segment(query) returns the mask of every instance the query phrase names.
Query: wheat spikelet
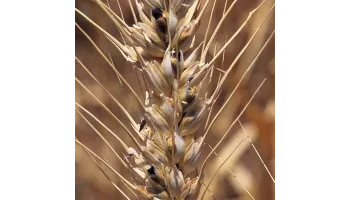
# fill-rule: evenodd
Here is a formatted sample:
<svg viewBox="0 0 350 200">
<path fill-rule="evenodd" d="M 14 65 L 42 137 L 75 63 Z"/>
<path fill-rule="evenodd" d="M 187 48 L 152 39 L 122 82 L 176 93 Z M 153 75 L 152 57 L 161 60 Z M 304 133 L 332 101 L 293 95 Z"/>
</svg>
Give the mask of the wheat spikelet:
<svg viewBox="0 0 350 200">
<path fill-rule="evenodd" d="M 119 41 L 103 28 L 78 9 L 75 11 L 103 33 L 139 75 L 139 81 L 143 83 L 141 94 L 137 93 L 127 80 L 122 75 L 114 64 L 83 29 L 76 22 L 76 27 L 84 34 L 115 73 L 121 85 L 130 91 L 137 104 L 137 108 L 142 114 L 140 122 L 136 122 L 128 110 L 103 85 L 84 65 L 76 56 L 76 59 L 80 66 L 104 89 L 117 105 L 129 122 L 129 125 L 123 123 L 119 116 L 117 116 L 76 77 L 76 82 L 100 104 L 118 123 L 130 137 L 132 145 L 123 140 L 91 112 L 76 102 L 76 109 L 80 116 L 97 134 L 114 154 L 131 176 L 130 180 L 113 168 L 106 160 L 102 158 L 76 138 L 76 142 L 90 155 L 95 164 L 103 171 L 101 163 L 116 175 L 121 182 L 131 191 L 135 198 L 150 199 L 174 199 L 178 200 L 203 199 L 207 191 L 212 194 L 209 189 L 214 175 L 206 185 L 204 178 L 204 170 L 210 157 L 216 150 L 262 86 L 265 79 L 259 86 L 244 107 L 238 116 L 231 124 L 221 139 L 211 150 L 205 161 L 201 162 L 206 140 L 209 132 L 219 115 L 231 99 L 239 85 L 255 62 L 256 58 L 245 72 L 225 103 L 209 123 L 210 114 L 213 106 L 220 93 L 222 86 L 235 65 L 253 39 L 270 12 L 266 16 L 249 40 L 227 70 L 223 71 L 213 92 L 209 93 L 216 61 L 265 1 L 260 4 L 250 12 L 247 18 L 236 33 L 232 35 L 211 59 L 207 61 L 207 55 L 218 31 L 227 16 L 237 1 L 232 2 L 225 13 L 208 41 L 208 27 L 204 39 L 199 45 L 195 47 L 196 33 L 204 13 L 209 4 L 209 0 L 135 0 L 135 10 L 130 0 L 128 2 L 135 22 L 131 26 L 125 23 L 123 16 L 119 17 L 108 5 L 100 1 L 94 1 L 111 19 L 121 35 L 123 42 Z M 114 150 L 111 144 L 85 116 L 87 115 L 105 128 L 113 137 L 117 139 L 121 147 L 121 152 Z M 107 178 L 122 194 L 125 198 L 130 199 L 108 176 L 104 173 Z M 208 116 L 206 125 L 204 129 L 205 116 Z M 205 190 L 200 193 L 201 188 Z M 247 191 L 253 199 L 255 198 Z M 225 160 L 220 167 L 224 165 Z"/>
</svg>

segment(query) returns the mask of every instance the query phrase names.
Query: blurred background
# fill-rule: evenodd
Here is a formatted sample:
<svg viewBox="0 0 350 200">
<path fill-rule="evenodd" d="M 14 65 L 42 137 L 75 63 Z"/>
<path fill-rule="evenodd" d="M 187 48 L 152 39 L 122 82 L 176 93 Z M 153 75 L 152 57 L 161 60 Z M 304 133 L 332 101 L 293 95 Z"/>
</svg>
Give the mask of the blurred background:
<svg viewBox="0 0 350 200">
<path fill-rule="evenodd" d="M 263 79 L 267 79 L 254 99 L 240 119 L 247 133 L 252 140 L 273 177 L 275 169 L 275 87 L 275 41 L 273 36 L 253 67 L 211 129 L 207 143 L 213 147 L 219 141 L 230 125 L 236 118 Z M 214 197 L 207 194 L 205 199 L 252 199 L 244 189 L 245 187 L 256 200 L 275 200 L 275 185 L 248 140 L 244 141 L 239 147 L 238 144 L 245 135 L 240 125 L 236 123 L 224 141 L 216 151 L 222 160 L 213 155 L 206 171 L 208 178 L 216 171 L 224 159 L 238 146 L 237 150 L 220 170 L 215 177 L 209 188 Z M 76 27 L 75 34 L 75 54 L 90 71 L 128 110 L 138 123 L 141 115 L 137 108 L 135 99 L 124 85 L 121 85 L 115 73 L 81 32 Z M 82 148 L 76 145 L 75 156 L 76 178 L 76 200 L 113 199 L 124 199 L 105 177 Z M 213 109 L 212 118 L 224 103 L 237 84 L 245 70 L 251 63 L 275 28 L 275 15 L 272 11 L 253 41 L 239 60 L 226 80 L 221 93 Z M 127 62 L 105 36 L 76 12 L 76 21 L 90 36 L 106 55 L 110 54 L 111 59 L 119 71 L 138 93 L 143 97 L 132 66 Z M 252 17 L 248 23 L 226 49 L 224 56 L 217 60 L 215 66 L 223 70 L 227 69 L 251 37 L 274 3 L 274 0 L 266 0 L 262 6 Z M 250 11 L 257 7 L 262 1 L 254 0 L 238 0 L 219 32 L 214 45 L 211 46 L 209 60 L 216 50 L 220 49 L 228 38 L 232 36 L 247 18 Z M 127 172 L 107 146 L 94 132 L 91 128 L 76 112 L 76 137 L 99 155 L 103 155 L 108 162 L 118 171 L 127 177 Z M 111 115 L 105 111 L 99 103 L 78 84 L 76 84 L 76 101 L 90 111 L 128 144 L 132 144 L 126 133 Z M 76 0 L 76 7 L 115 37 L 121 39 L 118 31 L 112 22 L 93 0 Z M 118 107 L 105 91 L 92 79 L 76 61 L 76 76 L 87 87 L 116 115 L 124 122 L 128 122 Z M 196 44 L 203 40 L 213 3 L 212 0 L 201 22 L 196 38 Z M 225 0 L 217 0 L 210 29 L 210 34 L 221 19 L 225 4 Z M 115 150 L 120 152 L 121 148 L 116 140 L 102 127 L 87 117 L 92 123 L 111 143 Z M 120 3 L 125 21 L 131 25 L 133 20 L 128 1 L 121 0 Z M 121 16 L 118 5 L 117 0 L 109 0 L 109 4 L 112 10 Z M 113 181 L 131 196 L 120 181 L 111 173 L 106 170 Z M 215 71 L 212 85 L 216 85 L 220 71 Z M 202 158 L 211 150 L 208 146 L 203 153 Z M 227 7 L 231 4 L 233 0 L 228 0 Z M 228 168 L 236 175 L 234 176 L 229 172 Z"/>
</svg>

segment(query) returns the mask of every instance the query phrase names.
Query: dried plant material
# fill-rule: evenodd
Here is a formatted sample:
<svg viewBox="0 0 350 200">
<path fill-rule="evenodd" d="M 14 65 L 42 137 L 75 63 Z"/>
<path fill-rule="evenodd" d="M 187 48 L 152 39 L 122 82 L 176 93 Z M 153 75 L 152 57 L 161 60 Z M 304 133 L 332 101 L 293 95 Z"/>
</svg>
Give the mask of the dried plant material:
<svg viewBox="0 0 350 200">
<path fill-rule="evenodd" d="M 205 34 L 205 39 L 195 46 L 196 34 L 210 0 L 135 0 L 135 11 L 132 2 L 127 0 L 134 22 L 131 26 L 126 23 L 120 9 L 121 17 L 113 11 L 111 7 L 100 0 L 95 0 L 96 4 L 111 20 L 121 35 L 123 42 L 116 38 L 83 12 L 76 8 L 76 12 L 104 35 L 130 65 L 130 71 L 140 74 L 137 79 L 141 86 L 141 96 L 114 64 L 111 56 L 107 57 L 90 36 L 77 22 L 76 27 L 82 32 L 113 71 L 122 85 L 130 92 L 137 103 L 137 109 L 141 114 L 140 121 L 136 120 L 127 108 L 112 95 L 106 88 L 84 65 L 76 56 L 76 60 L 85 71 L 110 97 L 121 111 L 121 116 L 117 115 L 110 109 L 76 77 L 76 82 L 100 104 L 108 114 L 114 118 L 127 134 L 130 144 L 123 140 L 120 135 L 114 132 L 88 109 L 79 102 L 75 103 L 77 111 L 86 122 L 104 142 L 119 160 L 124 168 L 129 172 L 130 179 L 126 178 L 103 159 L 76 138 L 76 142 L 87 151 L 99 169 L 113 185 L 127 199 L 131 198 L 105 173 L 99 163 L 101 163 L 111 171 L 135 194 L 142 199 L 164 199 L 187 200 L 204 198 L 207 191 L 214 198 L 215 194 L 208 188 L 215 183 L 214 176 L 208 181 L 203 171 L 207 169 L 209 157 L 213 154 L 217 155 L 216 151 L 231 130 L 232 126 L 237 122 L 267 79 L 262 80 L 233 122 L 202 163 L 202 158 L 209 132 L 212 128 L 218 116 L 232 98 L 241 82 L 240 80 L 225 103 L 211 121 L 210 114 L 224 84 L 233 68 L 251 43 L 274 8 L 274 3 L 257 28 L 227 70 L 223 71 L 213 92 L 209 92 L 209 86 L 214 85 L 212 81 L 216 60 L 225 53 L 225 49 L 237 36 L 263 4 L 266 0 L 261 1 L 250 13 L 239 29 L 232 35 L 212 58 L 208 59 L 208 52 L 224 21 L 237 1 L 232 2 L 226 12 L 226 1 L 224 12 L 208 42 L 209 26 Z M 232 159 L 238 158 L 247 147 L 247 143 L 234 143 L 237 141 L 231 138 L 229 144 L 237 146 L 237 152 L 232 151 L 228 157 L 226 150 L 218 154 L 228 159 L 232 154 L 231 163 L 236 163 Z M 122 148 L 120 152 L 116 152 L 110 141 L 94 127 L 93 122 L 98 124 L 110 133 Z M 213 170 L 215 175 L 226 161 L 220 164 L 210 164 L 209 172 Z M 263 48 L 242 75 L 242 80 L 255 63 Z M 209 21 L 210 25 L 213 15 L 216 1 L 214 1 Z M 124 123 L 120 118 L 123 117 L 130 122 Z M 89 116 L 92 120 L 88 120 L 85 115 Z M 119 155 L 124 155 L 124 159 Z M 203 193 L 199 192 L 204 189 Z"/>
</svg>

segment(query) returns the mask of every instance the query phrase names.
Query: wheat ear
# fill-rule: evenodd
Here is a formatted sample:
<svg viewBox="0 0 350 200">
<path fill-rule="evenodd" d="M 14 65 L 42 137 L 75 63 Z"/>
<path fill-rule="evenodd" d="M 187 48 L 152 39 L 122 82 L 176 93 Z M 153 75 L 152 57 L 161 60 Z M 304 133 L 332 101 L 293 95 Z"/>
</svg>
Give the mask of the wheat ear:
<svg viewBox="0 0 350 200">
<path fill-rule="evenodd" d="M 126 24 L 123 17 L 121 18 L 100 0 L 96 0 L 97 5 L 112 19 L 123 39 L 123 44 L 78 9 L 76 11 L 104 34 L 126 59 L 141 72 L 146 87 L 144 102 L 140 99 L 138 95 L 123 77 L 113 63 L 104 54 L 78 24 L 75 24 L 91 42 L 117 75 L 118 79 L 131 91 L 137 101 L 143 117 L 140 123 L 136 123 L 128 112 L 87 69 L 76 57 L 79 63 L 98 84 L 104 88 L 122 110 L 129 120 L 133 129 L 129 130 L 111 111 L 76 78 L 77 82 L 101 104 L 120 124 L 128 134 L 137 148 L 133 148 L 124 143 L 119 137 L 81 105 L 76 102 L 78 113 L 89 124 L 119 159 L 125 168 L 129 169 L 133 177 L 131 181 L 126 179 L 101 158 L 77 139 L 76 142 L 86 150 L 96 164 L 101 169 L 95 158 L 113 171 L 124 184 L 142 198 L 147 199 L 166 199 L 184 200 L 197 199 L 202 185 L 206 186 L 202 198 L 209 187 L 211 181 L 207 184 L 203 184 L 204 170 L 209 158 L 225 137 L 264 82 L 263 81 L 235 121 L 231 125 L 224 136 L 207 157 L 202 166 L 200 162 L 200 158 L 206 137 L 221 110 L 217 114 L 208 126 L 203 133 L 201 127 L 213 106 L 223 84 L 236 62 L 244 52 L 265 20 L 261 24 L 249 41 L 219 81 L 212 95 L 208 95 L 208 85 L 210 85 L 215 61 L 246 24 L 254 13 L 260 8 L 264 1 L 250 13 L 246 20 L 239 29 L 225 44 L 211 60 L 206 61 L 209 48 L 217 35 L 219 28 L 237 1 L 234 1 L 223 15 L 212 36 L 207 40 L 208 32 L 207 28 L 204 41 L 198 46 L 194 46 L 196 32 L 204 12 L 207 8 L 210 0 L 135 0 L 137 17 L 130 0 L 128 1 L 135 23 L 131 27 Z M 108 130 L 122 145 L 125 153 L 130 158 L 126 163 L 106 140 L 79 110 L 82 110 L 93 118 Z M 118 187 L 104 174 L 120 192 Z M 201 166 L 199 173 L 195 172 Z M 126 198 L 130 198 L 121 191 Z"/>
</svg>

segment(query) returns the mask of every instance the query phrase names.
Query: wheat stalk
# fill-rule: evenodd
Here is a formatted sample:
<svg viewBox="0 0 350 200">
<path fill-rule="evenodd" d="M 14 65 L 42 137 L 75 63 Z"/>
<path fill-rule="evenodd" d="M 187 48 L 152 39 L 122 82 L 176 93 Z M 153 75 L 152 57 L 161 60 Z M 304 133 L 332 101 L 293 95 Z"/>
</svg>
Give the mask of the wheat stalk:
<svg viewBox="0 0 350 200">
<path fill-rule="evenodd" d="M 264 4 L 265 0 L 250 12 L 248 16 L 236 33 L 232 35 L 211 59 L 207 60 L 209 50 L 217 35 L 220 28 L 237 1 L 233 1 L 225 12 L 226 5 L 221 19 L 208 41 L 209 31 L 209 24 L 204 39 L 198 46 L 194 46 L 196 37 L 196 33 L 204 13 L 209 4 L 210 0 L 135 0 L 137 14 L 131 1 L 128 1 L 134 21 L 132 26 L 126 24 L 118 1 L 121 17 L 114 12 L 108 5 L 100 1 L 94 1 L 112 20 L 122 37 L 123 42 L 119 41 L 99 25 L 78 9 L 75 11 L 104 34 L 107 38 L 133 67 L 136 73 L 140 73 L 144 84 L 143 99 L 122 75 L 112 61 L 102 51 L 89 35 L 76 22 L 76 27 L 84 34 L 107 63 L 116 74 L 121 84 L 130 90 L 137 102 L 138 108 L 142 115 L 141 123 L 137 123 L 128 111 L 103 85 L 84 65 L 76 56 L 78 63 L 108 94 L 122 111 L 129 121 L 129 125 L 125 124 L 76 77 L 76 82 L 94 98 L 121 126 L 131 139 L 133 146 L 125 142 L 99 119 L 83 106 L 76 102 L 76 110 L 84 121 L 92 128 L 119 160 L 123 167 L 130 172 L 132 179 L 128 180 L 107 162 L 76 138 L 76 143 L 84 148 L 91 157 L 94 162 L 108 179 L 121 193 L 127 199 L 131 199 L 109 178 L 100 165 L 102 164 L 115 174 L 136 198 L 151 199 L 174 199 L 178 200 L 203 199 L 211 183 L 215 175 L 234 152 L 230 153 L 207 183 L 204 182 L 204 171 L 211 156 L 223 141 L 233 126 L 239 119 L 264 83 L 264 79 L 218 143 L 211 150 L 208 156 L 201 163 L 201 158 L 208 134 L 220 114 L 228 103 L 274 33 L 270 37 L 245 72 L 225 103 L 209 123 L 210 113 L 224 83 L 230 73 L 274 8 L 274 5 L 241 51 L 226 71 L 219 70 L 222 75 L 213 92 L 209 94 L 209 86 L 213 83 L 212 78 L 215 67 L 214 63 L 219 57 L 224 55 L 224 51 L 246 25 L 257 10 Z M 115 151 L 110 143 L 84 115 L 88 115 L 107 130 L 120 144 L 123 150 L 124 158 Z M 210 24 L 216 2 L 214 0 L 211 12 Z M 202 127 L 203 121 L 207 121 L 204 130 Z M 205 190 L 200 194 L 201 187 Z M 247 189 L 246 192 L 254 199 Z"/>
</svg>

